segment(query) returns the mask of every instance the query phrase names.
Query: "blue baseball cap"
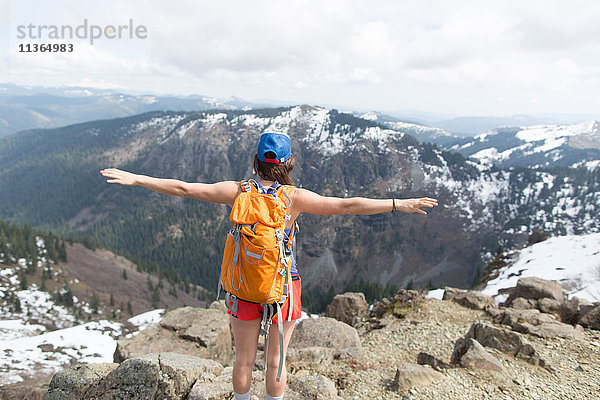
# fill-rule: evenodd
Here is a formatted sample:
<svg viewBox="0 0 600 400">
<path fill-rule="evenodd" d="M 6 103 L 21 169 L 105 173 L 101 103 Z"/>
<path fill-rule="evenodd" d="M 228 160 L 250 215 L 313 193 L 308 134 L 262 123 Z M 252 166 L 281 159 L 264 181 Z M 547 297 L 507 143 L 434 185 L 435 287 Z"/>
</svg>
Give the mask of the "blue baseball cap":
<svg viewBox="0 0 600 400">
<path fill-rule="evenodd" d="M 271 132 L 266 132 L 261 135 L 258 145 L 257 152 L 257 156 L 260 161 L 277 164 L 285 162 L 291 155 L 291 140 L 288 134 Z M 275 153 L 275 158 L 268 158 L 264 155 L 269 152 Z"/>
</svg>

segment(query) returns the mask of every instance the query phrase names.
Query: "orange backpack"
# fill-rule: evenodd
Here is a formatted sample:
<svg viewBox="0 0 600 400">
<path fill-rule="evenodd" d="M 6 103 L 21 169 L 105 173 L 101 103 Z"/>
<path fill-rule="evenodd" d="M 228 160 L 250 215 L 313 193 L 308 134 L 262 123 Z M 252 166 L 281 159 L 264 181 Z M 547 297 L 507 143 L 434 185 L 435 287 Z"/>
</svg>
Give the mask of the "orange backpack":
<svg viewBox="0 0 600 400">
<path fill-rule="evenodd" d="M 291 250 L 295 225 L 290 232 L 290 237 L 285 241 L 285 223 L 291 216 L 286 213 L 292 202 L 289 196 L 296 187 L 276 184 L 272 194 L 260 192 L 261 186 L 254 180 L 240 182 L 242 191 L 235 200 L 230 215 L 230 219 L 234 226 L 228 233 L 221 267 L 220 286 L 226 293 L 226 304 L 233 316 L 237 314 L 237 300 L 239 299 L 263 305 L 263 319 L 261 325 L 261 333 L 267 337 L 271 319 L 277 314 L 280 334 L 280 345 L 283 346 L 281 308 L 286 301 L 290 300 L 288 320 L 291 320 L 293 305 L 291 269 Z M 279 380 L 284 356 L 280 359 L 280 367 L 277 380 Z"/>
</svg>

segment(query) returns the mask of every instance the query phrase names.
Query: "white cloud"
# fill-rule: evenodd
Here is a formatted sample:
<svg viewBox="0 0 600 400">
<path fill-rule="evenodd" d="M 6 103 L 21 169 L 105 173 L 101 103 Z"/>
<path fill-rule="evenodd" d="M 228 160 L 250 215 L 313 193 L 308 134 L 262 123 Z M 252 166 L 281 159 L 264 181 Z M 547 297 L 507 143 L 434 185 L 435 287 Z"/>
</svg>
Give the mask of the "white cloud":
<svg viewBox="0 0 600 400">
<path fill-rule="evenodd" d="M 312 0 L 200 1 L 196 0 L 104 2 L 100 5 L 63 0 L 60 7 L 65 13 L 56 13 L 56 5 L 41 7 L 37 11 L 13 1 L 11 7 L 28 11 L 14 13 L 15 17 L 51 23 L 55 18 L 75 24 L 85 17 L 100 24 L 115 23 L 132 18 L 148 27 L 149 38 L 144 42 L 101 43 L 91 48 L 82 47 L 76 58 L 67 56 L 29 57 L 22 55 L 11 57 L 11 70 L 15 75 L 38 77 L 41 72 L 70 79 L 75 75 L 80 79 L 99 79 L 135 89 L 187 93 L 199 90 L 212 90 L 211 95 L 223 96 L 234 95 L 285 100 L 310 99 L 310 91 L 315 93 L 313 104 L 322 101 L 357 107 L 380 108 L 403 93 L 402 108 L 414 108 L 420 99 L 427 106 L 447 111 L 474 113 L 473 103 L 493 112 L 528 112 L 517 98 L 539 98 L 538 107 L 552 111 L 576 99 L 581 112 L 596 109 L 595 95 L 600 87 L 600 44 L 597 40 L 600 30 L 600 3 L 589 1 L 530 1 L 519 3 L 511 1 L 437 1 L 416 2 L 340 0 Z M 486 101 L 461 101 L 462 95 L 486 97 Z M 367 99 L 376 103 L 367 106 Z"/>
</svg>

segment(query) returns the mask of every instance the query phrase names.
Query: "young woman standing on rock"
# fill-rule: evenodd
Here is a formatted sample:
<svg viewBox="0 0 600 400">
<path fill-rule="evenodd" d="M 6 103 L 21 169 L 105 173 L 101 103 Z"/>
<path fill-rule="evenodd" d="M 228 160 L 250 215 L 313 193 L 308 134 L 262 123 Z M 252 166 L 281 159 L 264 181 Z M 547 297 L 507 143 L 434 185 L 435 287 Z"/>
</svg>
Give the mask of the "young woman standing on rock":
<svg viewBox="0 0 600 400">
<path fill-rule="evenodd" d="M 392 199 L 375 199 L 358 197 L 348 198 L 325 197 L 304 188 L 296 188 L 288 195 L 291 203 L 288 209 L 289 218 L 286 222 L 285 233 L 289 235 L 297 217 L 302 213 L 319 215 L 352 214 L 368 215 L 393 211 L 426 214 L 420 207 L 437 207 L 437 200 L 430 198 Z M 107 182 L 131 186 L 138 185 L 164 194 L 191 198 L 233 206 L 235 199 L 243 191 L 239 181 L 224 181 L 210 184 L 202 183 L 190 183 L 172 179 L 164 179 L 135 174 L 113 168 L 100 170 L 103 176 L 110 178 Z M 255 304 L 238 300 L 237 316 L 230 316 L 236 352 L 236 358 L 233 370 L 233 387 L 236 400 L 250 400 L 251 378 L 258 347 L 258 340 L 261 326 L 262 308 Z M 266 399 L 282 399 L 286 383 L 286 375 L 284 367 L 279 383 L 276 378 L 280 357 L 284 358 L 296 320 L 300 318 L 301 308 L 300 296 L 301 290 L 301 282 L 295 262 L 294 249 L 292 249 L 292 261 L 293 307 L 291 321 L 287 321 L 289 310 L 289 300 L 282 309 L 284 354 L 280 354 L 279 336 L 277 330 L 277 315 L 271 325 L 265 360 L 267 366 L 266 377 Z M 294 157 L 291 152 L 291 141 L 287 135 L 280 133 L 263 133 L 260 138 L 254 161 L 254 167 L 259 185 L 266 190 L 276 184 L 293 185 L 290 173 L 294 167 Z"/>
</svg>

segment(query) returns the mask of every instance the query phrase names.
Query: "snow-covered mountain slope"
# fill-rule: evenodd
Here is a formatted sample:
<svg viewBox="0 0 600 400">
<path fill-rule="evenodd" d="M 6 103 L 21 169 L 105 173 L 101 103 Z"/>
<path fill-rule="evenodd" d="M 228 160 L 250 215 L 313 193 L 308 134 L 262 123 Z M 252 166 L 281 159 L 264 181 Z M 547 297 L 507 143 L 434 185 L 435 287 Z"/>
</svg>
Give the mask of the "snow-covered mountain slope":
<svg viewBox="0 0 600 400">
<path fill-rule="evenodd" d="M 569 295 L 587 299 L 593 302 L 600 301 L 600 232 L 584 235 L 571 235 L 552 237 L 544 241 L 534 244 L 512 254 L 512 259 L 506 267 L 502 268 L 496 278 L 488 282 L 482 293 L 497 297 L 499 289 L 515 287 L 520 277 L 537 277 L 560 282 Z"/>
<path fill-rule="evenodd" d="M 460 138 L 460 136 L 455 135 L 443 129 L 405 121 L 374 111 L 364 113 L 362 114 L 354 114 L 363 119 L 370 120 L 394 130 L 408 134 L 414 137 L 421 142 L 430 142 L 442 146 L 457 142 Z"/>
<path fill-rule="evenodd" d="M 547 167 L 561 166 L 566 167 L 576 167 L 583 162 L 592 161 L 600 159 L 600 121 L 588 121 L 582 123 L 566 125 L 541 125 L 522 128 L 500 128 L 468 138 L 460 140 L 455 144 L 448 147 L 449 150 L 457 151 L 466 156 L 476 159 L 485 164 L 492 164 L 500 166 Z"/>
</svg>

